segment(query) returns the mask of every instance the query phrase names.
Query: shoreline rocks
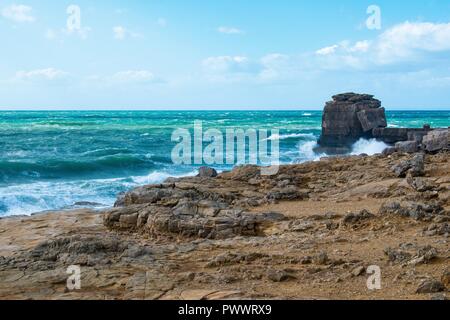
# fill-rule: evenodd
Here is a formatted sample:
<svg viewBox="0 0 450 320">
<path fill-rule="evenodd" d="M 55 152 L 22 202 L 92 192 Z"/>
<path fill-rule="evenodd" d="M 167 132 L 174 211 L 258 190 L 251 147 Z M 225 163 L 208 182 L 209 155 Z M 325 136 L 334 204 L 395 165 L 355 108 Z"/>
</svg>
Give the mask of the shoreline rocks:
<svg viewBox="0 0 450 320">
<path fill-rule="evenodd" d="M 161 184 L 140 187 L 121 196 L 116 207 L 101 213 L 90 211 L 48 213 L 43 215 L 0 220 L 0 239 L 5 245 L 0 248 L 0 297 L 8 299 L 176 299 L 188 297 L 222 298 L 232 292 L 240 292 L 239 298 L 254 299 L 329 297 L 340 299 L 430 299 L 439 290 L 444 297 L 443 285 L 448 289 L 448 245 L 450 213 L 450 152 L 443 150 L 436 154 L 428 154 L 423 159 L 423 177 L 396 177 L 390 167 L 403 162 L 411 163 L 416 155 L 397 153 L 390 156 L 377 155 L 368 157 L 336 157 L 308 163 L 281 166 L 278 175 L 262 176 L 256 166 L 240 167 L 213 177 L 172 178 Z M 375 263 L 383 268 L 383 289 L 367 294 L 365 268 Z M 67 267 L 74 264 L 81 267 L 82 290 L 66 291 Z M 432 294 L 415 294 L 423 279 L 442 282 L 424 284 L 419 291 Z M 385 202 L 385 212 L 378 211 Z"/>
<path fill-rule="evenodd" d="M 345 154 L 350 152 L 353 144 L 362 138 L 369 139 L 374 138 L 394 147 L 385 150 L 386 156 L 395 152 L 413 153 L 421 151 L 432 153 L 445 149 L 450 150 L 450 136 L 449 129 L 432 129 L 430 125 L 426 124 L 421 128 L 389 128 L 386 117 L 385 109 L 381 107 L 381 101 L 374 99 L 374 95 L 350 93 L 345 93 L 334 96 L 332 101 L 326 103 L 323 114 L 322 127 L 322 133 L 315 152 L 331 154 Z"/>
<path fill-rule="evenodd" d="M 350 151 L 350 147 L 358 140 L 363 137 L 368 138 L 372 137 L 371 131 L 376 128 L 387 126 L 385 111 L 381 106 L 381 101 L 374 99 L 373 95 L 348 93 L 332 96 L 333 100 L 327 103 L 323 112 L 322 129 L 322 134 L 318 143 L 322 152 L 333 154 L 346 153 Z"/>
</svg>

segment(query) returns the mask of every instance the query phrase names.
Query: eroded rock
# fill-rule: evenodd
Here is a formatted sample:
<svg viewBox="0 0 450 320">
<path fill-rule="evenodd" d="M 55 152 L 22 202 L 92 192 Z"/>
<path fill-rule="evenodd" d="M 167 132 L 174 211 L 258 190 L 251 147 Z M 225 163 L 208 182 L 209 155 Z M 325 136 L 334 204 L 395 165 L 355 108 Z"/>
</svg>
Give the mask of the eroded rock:
<svg viewBox="0 0 450 320">
<path fill-rule="evenodd" d="M 441 292 L 445 290 L 445 286 L 439 281 L 435 280 L 425 280 L 425 281 L 421 283 L 416 291 L 417 294 L 421 294 L 434 293 Z"/>
<path fill-rule="evenodd" d="M 422 247 L 412 244 L 404 244 L 400 245 L 398 249 L 387 248 L 384 252 L 390 262 L 396 264 L 406 264 L 415 266 L 421 264 L 426 264 L 432 261 L 438 257 L 438 253 L 437 249 L 431 246 L 426 246 Z"/>
<path fill-rule="evenodd" d="M 408 160 L 401 160 L 398 164 L 394 165 L 391 169 L 397 177 L 406 177 L 407 174 L 410 173 L 412 177 L 419 177 L 424 175 L 425 171 L 425 154 L 416 154 L 412 159 Z"/>
<path fill-rule="evenodd" d="M 198 176 L 204 178 L 214 178 L 218 176 L 218 174 L 216 170 L 212 168 L 208 167 L 201 167 L 200 169 L 199 167 L 199 172 Z"/>
<path fill-rule="evenodd" d="M 431 152 L 435 152 L 443 149 L 447 149 L 450 144 L 450 137 L 449 130 L 436 130 L 429 132 L 423 139 L 423 144 L 426 151 Z"/>
<path fill-rule="evenodd" d="M 350 213 L 345 216 L 342 221 L 342 225 L 351 225 L 358 224 L 365 221 L 372 219 L 375 217 L 373 214 L 368 211 L 364 209 L 358 213 Z"/>
</svg>

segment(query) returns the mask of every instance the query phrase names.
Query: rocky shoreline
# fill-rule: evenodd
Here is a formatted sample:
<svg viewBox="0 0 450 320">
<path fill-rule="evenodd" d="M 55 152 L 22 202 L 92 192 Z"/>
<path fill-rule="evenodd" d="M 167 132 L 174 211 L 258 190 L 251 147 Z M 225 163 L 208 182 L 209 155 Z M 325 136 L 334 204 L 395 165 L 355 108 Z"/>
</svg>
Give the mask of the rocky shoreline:
<svg viewBox="0 0 450 320">
<path fill-rule="evenodd" d="M 319 146 L 315 151 L 330 154 L 346 154 L 350 153 L 352 145 L 361 138 L 370 139 L 376 139 L 393 146 L 385 151 L 390 154 L 396 151 L 403 152 L 412 153 L 420 151 L 431 152 L 436 152 L 442 149 L 448 149 L 450 142 L 450 137 L 448 128 L 433 129 L 429 124 L 424 124 L 422 128 L 396 128 L 388 127 L 388 123 L 384 109 L 380 100 L 374 99 L 374 95 L 349 93 L 345 93 L 334 96 L 332 101 L 326 103 L 323 114 L 322 129 L 322 134 L 318 142 Z"/>
<path fill-rule="evenodd" d="M 277 176 L 261 176 L 257 167 L 241 167 L 214 177 L 203 176 L 168 180 L 164 184 L 140 187 L 119 198 L 115 208 L 102 212 L 83 210 L 4 219 L 0 220 L 0 298 L 5 299 L 229 299 L 444 299 L 449 288 L 450 180 L 450 153 L 444 150 L 436 154 L 404 154 L 327 158 L 320 161 L 281 167 Z M 366 269 L 374 264 L 382 269 L 382 290 L 368 290 Z M 67 267 L 71 265 L 81 265 L 81 290 L 67 291 Z"/>
</svg>

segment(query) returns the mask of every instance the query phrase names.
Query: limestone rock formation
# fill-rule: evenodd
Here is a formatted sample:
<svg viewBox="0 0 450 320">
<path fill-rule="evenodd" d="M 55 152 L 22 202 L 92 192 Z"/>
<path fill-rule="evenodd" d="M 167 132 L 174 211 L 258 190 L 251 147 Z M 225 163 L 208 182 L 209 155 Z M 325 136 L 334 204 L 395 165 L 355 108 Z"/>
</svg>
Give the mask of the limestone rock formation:
<svg viewBox="0 0 450 320">
<path fill-rule="evenodd" d="M 329 153 L 346 153 L 352 144 L 362 137 L 371 138 L 373 129 L 386 127 L 387 123 L 385 113 L 385 109 L 381 107 L 381 102 L 370 95 L 364 94 L 347 93 L 334 96 L 333 101 L 327 102 L 323 115 L 322 134 L 318 145 Z"/>
<path fill-rule="evenodd" d="M 428 133 L 423 139 L 423 141 L 424 149 L 429 152 L 434 152 L 447 148 L 450 144 L 450 137 L 449 130 L 436 130 Z"/>
<path fill-rule="evenodd" d="M 217 177 L 218 174 L 216 170 L 212 168 L 208 167 L 202 167 L 200 168 L 199 169 L 199 177 L 210 178 Z"/>
<path fill-rule="evenodd" d="M 397 152 L 408 153 L 415 153 L 421 151 L 430 153 L 434 153 L 444 149 L 449 149 L 450 145 L 450 136 L 449 129 L 432 129 L 430 125 L 426 124 L 421 128 L 388 128 L 386 118 L 385 109 L 381 107 L 381 102 L 371 95 L 350 93 L 346 93 L 333 96 L 333 101 L 327 102 L 323 113 L 322 130 L 322 134 L 318 142 L 319 146 L 315 151 L 330 154 L 345 154 L 351 151 L 352 145 L 361 138 L 369 139 L 374 138 L 392 146 L 383 153 L 387 155 Z"/>
</svg>

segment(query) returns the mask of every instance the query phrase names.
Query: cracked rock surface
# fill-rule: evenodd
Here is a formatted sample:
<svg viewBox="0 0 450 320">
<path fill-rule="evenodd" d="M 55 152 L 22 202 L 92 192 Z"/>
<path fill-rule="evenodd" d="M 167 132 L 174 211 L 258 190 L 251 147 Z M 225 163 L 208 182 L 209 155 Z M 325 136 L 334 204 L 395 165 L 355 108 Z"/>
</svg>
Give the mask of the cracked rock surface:
<svg viewBox="0 0 450 320">
<path fill-rule="evenodd" d="M 47 213 L 30 216 L 0 219 L 0 299 L 281 299 L 421 299 L 444 298 L 448 296 L 450 256 L 450 154 L 446 152 L 424 156 L 401 154 L 332 158 L 298 165 L 282 166 L 276 176 L 262 176 L 258 167 L 240 167 L 230 172 L 177 179 L 169 179 L 160 185 L 142 186 L 118 197 L 115 207 L 102 212 L 83 210 Z M 380 266 L 382 273 L 382 290 L 368 290 L 366 284 L 368 267 Z M 81 272 L 81 290 L 67 290 L 68 266 L 79 265 Z M 392 167 L 408 164 L 400 176 Z M 411 164 L 418 164 L 418 170 L 412 170 Z"/>
</svg>

